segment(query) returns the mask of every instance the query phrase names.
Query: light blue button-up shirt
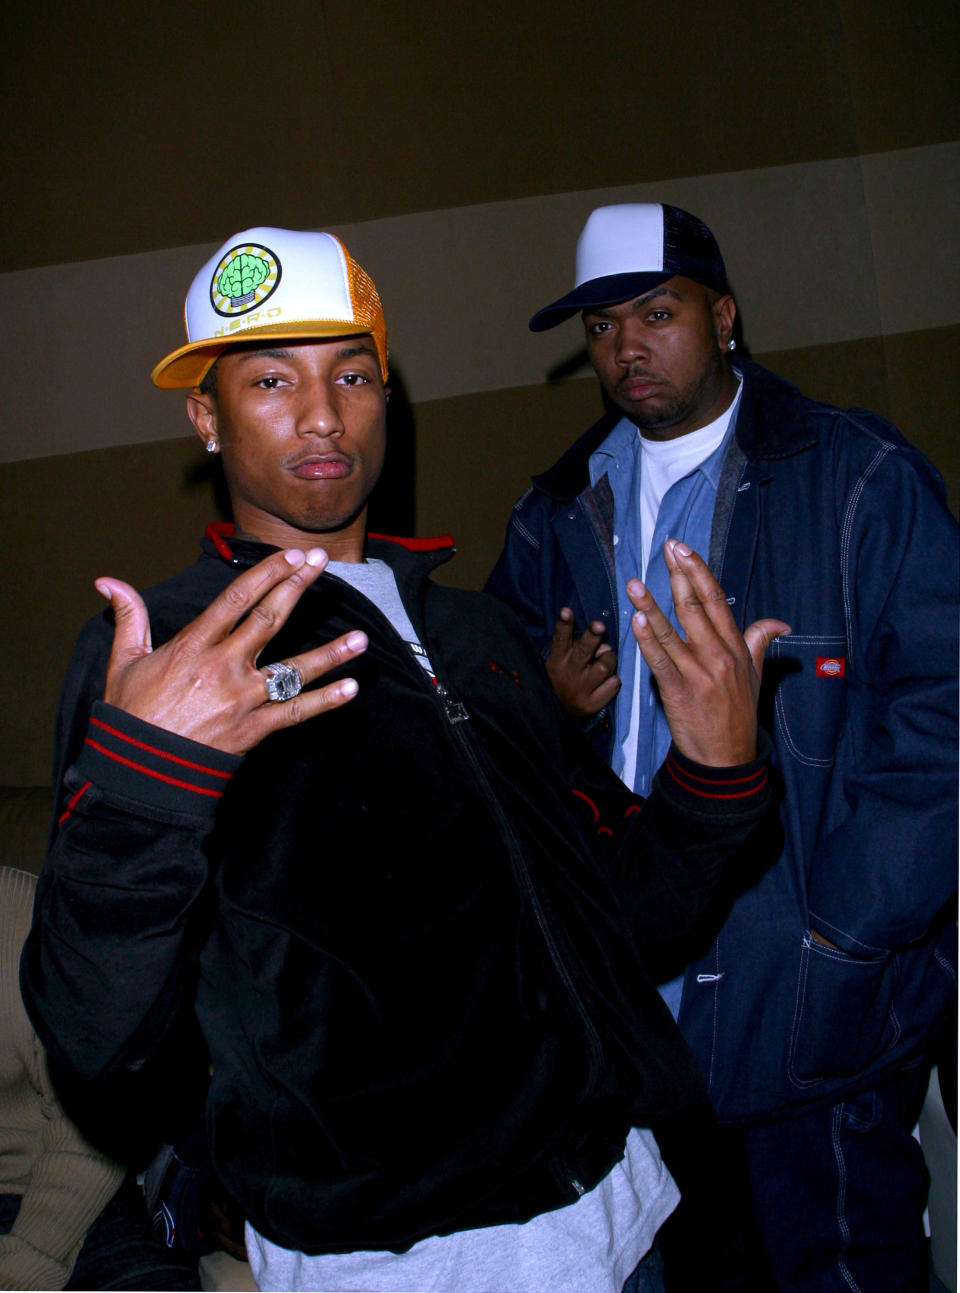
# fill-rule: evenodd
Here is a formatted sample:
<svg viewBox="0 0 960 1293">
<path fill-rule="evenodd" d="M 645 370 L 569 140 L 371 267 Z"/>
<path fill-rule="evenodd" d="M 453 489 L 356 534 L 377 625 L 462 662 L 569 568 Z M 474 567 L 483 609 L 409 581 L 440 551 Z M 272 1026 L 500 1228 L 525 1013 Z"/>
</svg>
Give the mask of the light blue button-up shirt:
<svg viewBox="0 0 960 1293">
<path fill-rule="evenodd" d="M 615 738 L 611 768 L 622 778 L 628 761 L 625 746 L 630 730 L 635 686 L 639 700 L 635 774 L 631 788 L 643 796 L 649 795 L 654 775 L 667 756 L 672 737 L 647 665 L 639 651 L 630 625 L 634 609 L 625 591 L 627 581 L 643 572 L 640 505 L 642 447 L 637 427 L 624 416 L 588 460 L 591 486 L 607 475 L 614 499 L 614 551 L 618 601 L 618 673 L 622 683 L 615 702 Z M 703 556 L 708 553 L 719 479 L 726 448 L 735 425 L 736 401 L 722 443 L 703 461 L 669 488 L 660 503 L 644 583 L 674 626 L 678 627 L 663 549 L 667 537 L 679 538 Z M 679 1011 L 682 978 L 661 986 L 661 992 L 676 1017 Z"/>
<path fill-rule="evenodd" d="M 614 499 L 614 550 L 618 600 L 618 671 L 622 684 L 616 700 L 613 770 L 622 777 L 626 761 L 624 746 L 629 732 L 636 673 L 639 669 L 639 726 L 635 777 L 631 789 L 648 796 L 654 775 L 665 759 L 672 738 L 648 669 L 640 654 L 631 627 L 633 608 L 625 591 L 626 582 L 643 571 L 639 498 L 642 449 L 636 426 L 623 417 L 590 458 L 590 478 L 593 485 L 606 473 Z M 663 544 L 668 537 L 679 538 L 704 556 L 708 550 L 720 473 L 733 419 L 719 447 L 694 469 L 671 486 L 660 504 L 644 582 L 657 602 L 677 628 L 667 567 L 663 555 Z"/>
</svg>

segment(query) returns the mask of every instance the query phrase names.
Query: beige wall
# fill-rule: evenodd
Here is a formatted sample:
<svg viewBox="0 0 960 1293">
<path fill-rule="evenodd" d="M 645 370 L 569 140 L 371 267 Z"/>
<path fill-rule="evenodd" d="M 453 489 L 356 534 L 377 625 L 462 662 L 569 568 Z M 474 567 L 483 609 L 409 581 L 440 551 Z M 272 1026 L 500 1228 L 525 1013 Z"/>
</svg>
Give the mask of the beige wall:
<svg viewBox="0 0 960 1293">
<path fill-rule="evenodd" d="M 736 0 L 721 10 L 686 4 L 464 3 L 456 6 L 364 0 L 353 8 L 312 3 L 202 10 L 178 5 L 99 23 L 89 7 L 70 15 L 43 3 L 17 4 L 7 70 L 0 330 L 10 379 L 0 415 L 0 498 L 10 534 L 0 675 L 3 734 L 0 781 L 26 785 L 47 780 L 55 695 L 77 628 L 98 606 L 90 581 L 106 570 L 146 586 L 191 560 L 203 522 L 217 513 L 208 470 L 187 430 L 180 396 L 153 391 L 145 376 L 157 358 L 180 341 L 183 291 L 204 258 L 227 235 L 254 222 L 337 228 L 376 279 L 386 303 L 395 364 L 406 392 L 414 451 L 417 532 L 453 532 L 462 553 L 442 577 L 478 586 L 496 555 L 511 501 L 597 413 L 597 392 L 575 360 L 581 344 L 574 322 L 540 337 L 527 333 L 525 318 L 571 283 L 574 238 L 588 211 L 601 201 L 676 201 L 706 218 L 721 239 L 753 354 L 822 399 L 871 407 L 891 417 L 935 459 L 960 501 L 953 392 L 960 353 L 960 263 L 956 244 L 960 157 L 954 75 L 960 28 L 957 6 L 840 0 L 804 6 Z"/>
</svg>

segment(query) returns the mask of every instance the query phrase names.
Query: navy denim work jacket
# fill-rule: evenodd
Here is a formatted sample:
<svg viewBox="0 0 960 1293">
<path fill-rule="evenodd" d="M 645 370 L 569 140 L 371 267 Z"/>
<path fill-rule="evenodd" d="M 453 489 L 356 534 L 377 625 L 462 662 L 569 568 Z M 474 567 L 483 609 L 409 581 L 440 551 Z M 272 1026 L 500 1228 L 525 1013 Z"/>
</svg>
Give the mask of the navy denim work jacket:
<svg viewBox="0 0 960 1293">
<path fill-rule="evenodd" d="M 938 474 L 895 428 L 874 414 L 820 405 L 756 364 L 741 362 L 745 386 L 734 438 L 721 476 L 709 556 L 741 629 L 760 616 L 779 616 L 794 629 L 767 652 L 760 719 L 772 737 L 782 792 L 783 849 L 778 861 L 735 896 L 716 939 L 686 969 L 679 1024 L 700 1062 L 721 1117 L 740 1122 L 770 1120 L 870 1087 L 919 1051 L 955 992 L 958 535 Z M 587 461 L 618 419 L 613 413 L 588 430 L 514 506 L 504 549 L 486 587 L 518 611 L 544 655 L 561 605 L 573 608 L 578 632 L 594 618 L 617 624 L 610 499 L 589 485 Z M 591 734 L 608 758 L 613 726 L 602 715 Z M 811 929 L 835 945 L 836 951 L 811 939 Z"/>
</svg>

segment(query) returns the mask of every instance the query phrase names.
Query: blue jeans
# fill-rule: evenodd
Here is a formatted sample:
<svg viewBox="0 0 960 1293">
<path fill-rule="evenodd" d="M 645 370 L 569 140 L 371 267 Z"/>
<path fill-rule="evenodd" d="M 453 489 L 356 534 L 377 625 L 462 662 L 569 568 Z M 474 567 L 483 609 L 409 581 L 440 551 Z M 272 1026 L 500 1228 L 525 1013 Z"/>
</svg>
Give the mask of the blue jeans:
<svg viewBox="0 0 960 1293">
<path fill-rule="evenodd" d="M 919 1062 L 903 1070 L 879 1088 L 793 1120 L 746 1130 L 742 1136 L 748 1160 L 753 1212 L 776 1288 L 794 1293 L 921 1293 L 928 1288 L 927 1258 L 922 1219 L 929 1180 L 919 1145 L 911 1133 L 923 1100 L 928 1075 L 926 1066 Z"/>
<path fill-rule="evenodd" d="M 665 1293 L 663 1278 L 664 1267 L 661 1255 L 655 1243 L 638 1265 L 623 1287 L 623 1293 Z"/>
<path fill-rule="evenodd" d="M 151 1229 L 141 1191 L 132 1179 L 128 1178 L 89 1229 L 66 1288 L 72 1290 L 174 1290 L 189 1293 L 200 1288 L 195 1262 L 178 1258 L 157 1241 Z M 21 1201 L 19 1196 L 0 1194 L 0 1234 L 8 1233 L 17 1218 Z"/>
</svg>

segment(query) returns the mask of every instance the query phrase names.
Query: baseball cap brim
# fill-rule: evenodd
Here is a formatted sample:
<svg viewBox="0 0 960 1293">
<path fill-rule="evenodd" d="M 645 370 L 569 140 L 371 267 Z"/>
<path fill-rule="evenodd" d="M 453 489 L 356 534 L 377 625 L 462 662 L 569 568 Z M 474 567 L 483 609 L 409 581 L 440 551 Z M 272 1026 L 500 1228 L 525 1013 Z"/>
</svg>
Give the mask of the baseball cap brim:
<svg viewBox="0 0 960 1293">
<path fill-rule="evenodd" d="M 622 273 L 595 278 L 581 284 L 572 291 L 537 312 L 529 321 L 530 330 L 536 332 L 546 331 L 584 309 L 601 308 L 620 303 L 658 286 L 676 274 L 674 270 L 655 270 Z"/>
<path fill-rule="evenodd" d="M 325 320 L 306 320 L 299 324 L 288 322 L 238 331 L 234 337 L 188 343 L 171 352 L 160 361 L 151 372 L 151 381 L 161 389 L 188 389 L 198 386 L 215 361 L 226 350 L 234 346 L 246 345 L 261 340 L 305 340 L 313 337 L 321 339 L 372 334 L 369 327 L 339 319 Z"/>
</svg>

